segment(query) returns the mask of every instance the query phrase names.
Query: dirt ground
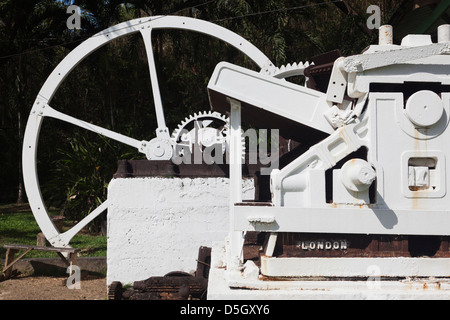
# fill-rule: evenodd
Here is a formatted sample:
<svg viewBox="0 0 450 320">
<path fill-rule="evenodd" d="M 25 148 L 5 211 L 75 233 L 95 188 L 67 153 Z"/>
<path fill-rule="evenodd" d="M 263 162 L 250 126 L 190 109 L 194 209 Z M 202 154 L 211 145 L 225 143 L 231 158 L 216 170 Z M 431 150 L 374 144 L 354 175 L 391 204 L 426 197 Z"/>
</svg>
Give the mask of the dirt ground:
<svg viewBox="0 0 450 320">
<path fill-rule="evenodd" d="M 69 289 L 66 285 L 67 277 L 46 277 L 42 276 L 38 277 L 32 276 L 19 275 L 19 276 L 0 282 L 0 300 L 107 300 L 107 291 L 106 278 L 92 278 L 82 279 L 80 283 L 80 289 Z"/>
</svg>

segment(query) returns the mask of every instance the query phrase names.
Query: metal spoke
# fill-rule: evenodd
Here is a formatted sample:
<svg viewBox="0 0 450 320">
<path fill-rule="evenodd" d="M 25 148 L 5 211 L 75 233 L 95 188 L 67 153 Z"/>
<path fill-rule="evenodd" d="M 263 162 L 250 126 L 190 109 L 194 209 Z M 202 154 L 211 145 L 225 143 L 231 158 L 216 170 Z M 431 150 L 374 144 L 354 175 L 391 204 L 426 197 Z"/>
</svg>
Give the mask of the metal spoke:
<svg viewBox="0 0 450 320">
<path fill-rule="evenodd" d="M 166 126 L 163 107 L 159 86 L 156 67 L 155 62 L 151 37 L 152 28 L 147 28 L 140 31 L 143 38 L 147 54 L 147 58 L 149 66 L 151 84 L 154 102 L 155 108 L 158 127 L 156 131 L 157 136 L 161 138 L 169 138 L 169 134 L 168 130 Z"/>
<path fill-rule="evenodd" d="M 104 202 L 98 207 L 88 215 L 85 217 L 73 227 L 71 229 L 60 235 L 60 241 L 61 241 L 68 244 L 73 237 L 79 232 L 88 224 L 92 221 L 99 215 L 107 209 L 109 203 L 107 199 L 105 202 Z"/>
<path fill-rule="evenodd" d="M 139 150 L 142 145 L 142 141 L 137 140 L 115 132 L 87 122 L 73 117 L 58 111 L 54 109 L 47 104 L 44 104 L 41 110 L 43 111 L 39 111 L 40 116 L 45 116 L 61 120 L 62 121 L 70 123 L 74 125 L 85 129 L 120 142 L 136 148 Z"/>
</svg>

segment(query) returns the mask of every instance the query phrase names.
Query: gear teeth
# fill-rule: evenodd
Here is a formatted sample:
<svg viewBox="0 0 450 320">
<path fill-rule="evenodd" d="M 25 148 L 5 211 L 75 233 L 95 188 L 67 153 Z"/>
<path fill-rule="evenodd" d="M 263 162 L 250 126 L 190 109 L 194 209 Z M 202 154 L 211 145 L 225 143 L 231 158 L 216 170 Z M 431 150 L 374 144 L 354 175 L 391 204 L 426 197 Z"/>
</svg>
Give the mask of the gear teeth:
<svg viewBox="0 0 450 320">
<path fill-rule="evenodd" d="M 195 121 L 200 120 L 203 118 L 207 118 L 209 121 L 215 119 L 224 122 L 223 128 L 221 131 L 221 133 L 224 137 L 223 153 L 229 150 L 229 139 L 230 119 L 225 115 L 215 111 L 210 110 L 208 111 L 203 111 L 197 112 L 190 116 L 185 118 L 185 120 L 181 122 L 173 132 L 171 136 L 172 141 L 176 146 L 177 144 L 186 145 L 187 141 L 183 141 L 177 142 L 181 139 L 181 135 L 186 126 Z M 245 161 L 245 139 L 241 140 L 242 160 Z"/>
<path fill-rule="evenodd" d="M 304 62 L 306 63 L 300 62 L 293 62 L 295 63 L 284 65 L 280 67 L 275 69 L 270 75 L 277 78 L 285 78 L 300 75 L 304 75 L 304 70 L 311 64 L 308 62 Z"/>
<path fill-rule="evenodd" d="M 197 120 L 201 120 L 201 118 L 212 118 L 225 122 L 225 127 L 229 122 L 229 118 L 224 115 L 218 112 L 209 110 L 211 111 L 202 111 L 196 112 L 192 115 L 188 117 L 185 118 L 177 127 L 172 133 L 171 137 L 174 143 L 176 144 L 178 139 L 180 139 L 182 130 L 189 124 Z"/>
</svg>

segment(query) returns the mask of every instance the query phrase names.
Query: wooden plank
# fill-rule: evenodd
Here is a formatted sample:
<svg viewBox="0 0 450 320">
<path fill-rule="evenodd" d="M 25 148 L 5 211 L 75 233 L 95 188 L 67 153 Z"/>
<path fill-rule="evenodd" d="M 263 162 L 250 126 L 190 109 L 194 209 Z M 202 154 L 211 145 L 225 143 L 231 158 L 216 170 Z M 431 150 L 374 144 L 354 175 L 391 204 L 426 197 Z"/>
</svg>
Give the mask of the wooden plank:
<svg viewBox="0 0 450 320">
<path fill-rule="evenodd" d="M 76 253 L 71 253 L 69 256 L 70 267 L 71 266 L 73 266 L 78 264 L 78 254 Z"/>
<path fill-rule="evenodd" d="M 41 251 L 56 252 L 62 252 L 73 253 L 78 252 L 81 250 L 79 249 L 73 248 L 53 247 L 44 247 L 38 246 L 20 245 L 13 244 L 7 245 L 9 244 L 5 245 L 4 244 L 4 248 L 9 249 L 21 250 L 25 250 L 29 249 Z"/>
<path fill-rule="evenodd" d="M 80 249 L 69 248 L 47 247 L 20 245 L 11 244 L 3 246 L 7 249 L 5 264 L 3 271 L 4 275 L 4 280 L 10 277 L 13 265 L 29 252 L 32 250 L 45 251 L 52 252 L 56 252 L 59 256 L 66 264 L 67 266 L 71 268 L 77 263 L 78 253 Z M 13 260 L 15 255 L 19 250 L 26 250 L 15 259 L 15 260 L 11 262 Z M 68 260 L 64 255 L 60 252 L 64 252 L 68 253 Z"/>
<path fill-rule="evenodd" d="M 11 276 L 12 269 L 9 269 L 7 270 L 6 266 L 10 265 L 12 260 L 14 259 L 14 257 L 15 253 L 19 250 L 17 250 L 9 248 L 7 250 L 5 262 L 4 268 L 3 271 L 5 280 Z"/>
<path fill-rule="evenodd" d="M 57 252 L 58 256 L 59 256 L 66 266 L 67 267 L 71 266 L 70 265 L 70 263 L 66 258 L 61 252 Z"/>
<path fill-rule="evenodd" d="M 18 261 L 25 255 L 30 251 L 33 249 L 31 248 L 28 249 L 16 258 L 13 262 L 9 263 L 10 262 L 5 262 L 5 266 L 3 270 L 3 271 L 6 275 L 6 271 L 9 269 Z M 13 253 L 11 258 L 15 257 Z M 8 275 L 10 273 L 9 271 Z"/>
</svg>

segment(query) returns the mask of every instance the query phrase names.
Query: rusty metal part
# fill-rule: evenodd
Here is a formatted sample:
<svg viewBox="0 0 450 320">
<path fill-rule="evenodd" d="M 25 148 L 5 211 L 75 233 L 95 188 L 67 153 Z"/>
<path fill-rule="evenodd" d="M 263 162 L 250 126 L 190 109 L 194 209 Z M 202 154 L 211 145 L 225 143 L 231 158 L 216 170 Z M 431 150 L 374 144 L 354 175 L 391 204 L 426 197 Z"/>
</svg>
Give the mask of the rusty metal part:
<svg viewBox="0 0 450 320">
<path fill-rule="evenodd" d="M 417 257 L 424 256 L 437 258 L 450 257 L 450 252 L 449 247 L 450 237 L 440 236 L 419 236 L 397 235 L 368 235 L 346 234 L 314 234 L 286 233 L 279 235 L 279 240 L 274 255 L 281 257 Z"/>
<path fill-rule="evenodd" d="M 109 286 L 108 293 L 108 299 L 111 300 L 189 300 L 187 299 L 197 300 L 204 299 L 206 294 L 208 279 L 201 276 L 197 277 L 177 271 L 174 271 L 162 277 L 151 277 L 146 280 L 134 282 L 133 287 L 125 290 L 120 282 L 114 282 Z"/>
<path fill-rule="evenodd" d="M 313 64 L 305 69 L 305 74 L 308 78 L 307 85 L 310 88 L 323 92 L 327 92 L 328 85 L 334 63 L 336 59 L 342 56 L 339 50 L 335 50 L 330 52 L 325 53 L 312 58 Z"/>
<path fill-rule="evenodd" d="M 184 164 L 176 165 L 169 161 L 132 160 L 119 160 L 117 170 L 113 177 L 116 178 L 128 178 L 151 177 L 172 177 L 187 178 L 210 177 L 220 177 L 229 178 L 229 166 L 225 164 L 224 165 L 214 164 Z M 270 180 L 270 176 L 260 174 L 263 165 L 259 164 L 243 164 L 242 169 L 243 177 L 255 179 L 255 200 L 262 201 L 267 201 L 271 199 L 269 186 Z"/>
<path fill-rule="evenodd" d="M 188 277 L 192 276 L 191 274 L 186 272 L 180 271 L 172 271 L 164 275 L 164 277 Z"/>
<path fill-rule="evenodd" d="M 269 206 L 273 206 L 273 204 L 272 202 L 260 201 L 262 202 L 252 201 L 244 201 L 240 203 L 235 203 L 235 206 Z"/>
<path fill-rule="evenodd" d="M 187 178 L 210 177 L 229 177 L 229 168 L 228 164 L 208 164 L 204 163 L 200 164 L 188 164 L 182 163 L 176 166 L 172 161 L 154 160 L 119 160 L 116 172 L 112 177 L 117 178 L 159 177 L 174 177 Z M 246 152 L 245 159 L 242 169 L 243 178 L 255 178 L 255 201 L 271 201 L 270 184 L 270 175 L 261 175 L 261 169 L 269 165 L 264 165 L 259 162 L 260 158 L 251 154 L 251 152 Z M 286 139 L 280 136 L 279 139 L 279 167 L 282 168 L 309 148 L 309 144 L 304 144 L 292 139 Z M 249 164 L 250 157 L 259 161 L 255 164 Z"/>
<path fill-rule="evenodd" d="M 209 273 L 211 261 L 211 248 L 209 247 L 202 246 L 199 248 L 199 252 L 197 260 L 197 267 L 195 275 L 197 277 L 202 277 L 207 279 L 209 277 Z"/>
<path fill-rule="evenodd" d="M 197 261 L 197 269 L 194 275 L 181 271 L 173 271 L 168 273 L 162 277 L 151 277 L 145 280 L 139 281 L 135 281 L 132 288 L 124 289 L 121 283 L 116 281 L 111 284 L 108 289 L 108 299 L 112 300 L 200 300 L 206 298 L 211 257 L 211 248 L 202 246 L 199 250 Z"/>
<path fill-rule="evenodd" d="M 176 165 L 169 161 L 130 160 L 119 160 L 117 170 L 113 178 L 126 178 L 149 177 L 179 177 L 183 178 L 214 177 L 229 177 L 229 168 L 227 164 L 189 164 L 184 164 Z M 242 168 L 243 177 L 254 177 L 258 175 L 260 170 L 263 165 L 259 164 L 244 164 Z"/>
<path fill-rule="evenodd" d="M 260 255 L 263 254 L 263 249 L 266 238 L 266 234 L 259 232 L 255 232 L 247 232 L 243 248 L 244 261 L 251 260 L 258 266 L 260 266 Z"/>
<path fill-rule="evenodd" d="M 123 288 L 122 283 L 118 281 L 113 281 L 115 282 L 112 282 L 108 289 L 108 300 L 121 300 L 122 298 L 122 294 Z"/>
<path fill-rule="evenodd" d="M 146 296 L 148 299 L 155 300 L 186 300 L 191 297 L 199 299 L 203 296 L 207 288 L 207 279 L 202 277 L 184 276 L 166 276 L 162 277 L 152 277 L 146 280 L 134 282 L 133 286 L 136 296 L 142 298 Z M 131 299 L 133 299 L 132 295 Z"/>
<path fill-rule="evenodd" d="M 311 257 L 365 257 L 369 258 L 382 257 L 421 257 L 444 258 L 450 257 L 450 237 L 439 236 L 395 235 L 397 236 L 385 235 L 332 234 L 290 233 L 278 234 L 278 241 L 273 255 L 280 258 L 293 257 L 302 257 L 306 258 Z M 247 232 L 243 248 L 244 256 L 244 260 L 252 260 L 255 264 L 260 265 L 260 258 L 264 253 L 263 249 L 265 245 L 267 233 L 259 232 Z"/>
</svg>

